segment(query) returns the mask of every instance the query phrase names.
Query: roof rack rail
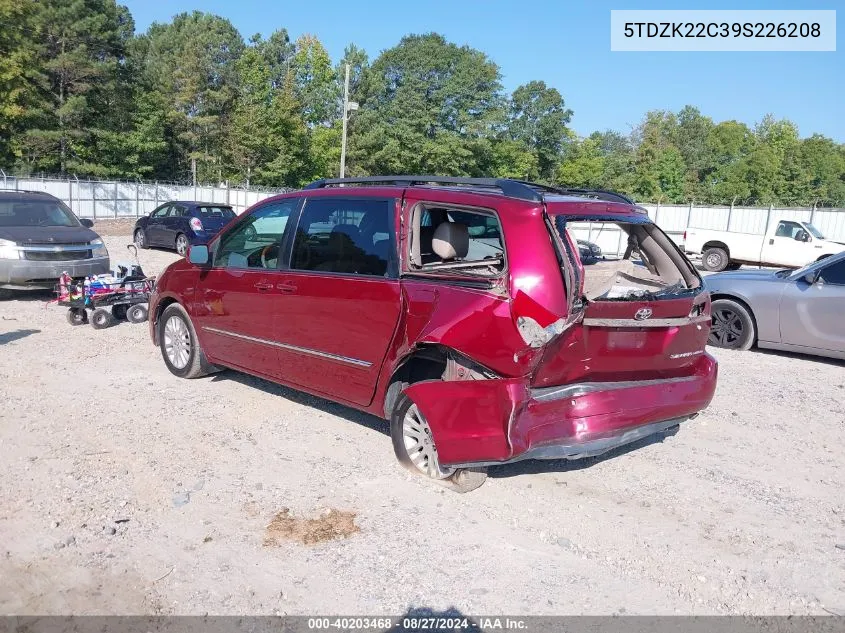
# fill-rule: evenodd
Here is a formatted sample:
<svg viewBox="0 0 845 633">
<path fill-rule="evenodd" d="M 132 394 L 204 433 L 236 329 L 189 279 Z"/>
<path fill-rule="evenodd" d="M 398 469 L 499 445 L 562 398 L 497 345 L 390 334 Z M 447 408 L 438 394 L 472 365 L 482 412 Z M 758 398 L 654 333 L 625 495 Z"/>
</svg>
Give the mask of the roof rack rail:
<svg viewBox="0 0 845 633">
<path fill-rule="evenodd" d="M 442 184 L 471 186 L 498 189 L 505 196 L 535 202 L 542 202 L 544 193 L 584 196 L 614 202 L 621 202 L 633 205 L 633 201 L 620 193 L 596 189 L 563 188 L 514 179 L 458 177 L 423 175 L 398 175 L 396 176 L 372 176 L 353 178 L 338 178 L 317 180 L 307 185 L 302 189 L 318 189 L 332 186 L 361 184 L 372 185 L 380 184 L 390 186 L 410 187 L 420 185 Z"/>
<path fill-rule="evenodd" d="M 543 185 L 524 181 L 517 181 L 519 182 L 542 190 L 549 193 L 553 193 L 563 195 L 571 195 L 591 197 L 601 200 L 613 202 L 622 202 L 626 204 L 635 205 L 635 202 L 630 198 L 622 194 L 613 191 L 600 189 L 582 188 L 559 187 Z"/>
<path fill-rule="evenodd" d="M 7 192 L 13 193 L 32 194 L 40 194 L 55 197 L 51 194 L 45 191 L 36 190 L 18 189 L 6 187 L 0 187 L 0 192 L 6 193 Z"/>
<path fill-rule="evenodd" d="M 402 175 L 400 176 L 375 176 L 352 178 L 322 179 L 306 185 L 303 189 L 318 189 L 335 185 L 354 184 L 381 184 L 392 186 L 410 187 L 420 185 L 439 184 L 473 186 L 483 188 L 490 188 L 499 189 L 504 196 L 538 202 L 542 202 L 542 194 L 537 189 L 522 182 L 508 179 L 434 176 L 430 175 Z"/>
</svg>

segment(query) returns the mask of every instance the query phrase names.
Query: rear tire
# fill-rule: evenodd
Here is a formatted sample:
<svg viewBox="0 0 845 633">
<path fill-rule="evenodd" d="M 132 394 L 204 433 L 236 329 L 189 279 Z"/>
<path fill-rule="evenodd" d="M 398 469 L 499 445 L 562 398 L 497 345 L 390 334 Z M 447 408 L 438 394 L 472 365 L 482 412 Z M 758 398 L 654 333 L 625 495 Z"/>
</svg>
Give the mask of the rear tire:
<svg viewBox="0 0 845 633">
<path fill-rule="evenodd" d="M 129 308 L 126 315 L 129 322 L 135 324 L 144 322 L 148 320 L 148 310 L 146 306 L 137 303 Z"/>
<path fill-rule="evenodd" d="M 756 341 L 756 326 L 750 310 L 740 303 L 729 299 L 719 299 L 712 302 L 711 310 L 712 316 L 711 332 L 708 338 L 708 344 L 715 347 L 742 351 L 750 349 Z"/>
<path fill-rule="evenodd" d="M 181 305 L 175 303 L 168 306 L 161 315 L 159 322 L 159 345 L 163 359 L 170 372 L 179 377 L 189 379 L 201 377 L 220 370 L 209 363 L 199 344 L 195 330 L 187 313 Z"/>
<path fill-rule="evenodd" d="M 719 272 L 723 271 L 729 266 L 730 262 L 728 255 L 725 249 L 717 247 L 711 247 L 703 251 L 702 258 L 702 263 L 704 268 L 711 272 Z"/>
<path fill-rule="evenodd" d="M 96 308 L 92 314 L 91 320 L 91 324 L 93 328 L 98 330 L 110 327 L 116 324 L 116 321 L 111 311 L 104 308 Z"/>
<path fill-rule="evenodd" d="M 402 393 L 397 398 L 390 420 L 390 433 L 395 454 L 399 462 L 412 473 L 422 476 L 455 492 L 462 493 L 469 492 L 481 486 L 487 478 L 486 468 L 469 468 L 457 469 L 440 466 L 437 460 L 437 451 L 430 428 L 422 413 L 406 394 Z"/>
</svg>

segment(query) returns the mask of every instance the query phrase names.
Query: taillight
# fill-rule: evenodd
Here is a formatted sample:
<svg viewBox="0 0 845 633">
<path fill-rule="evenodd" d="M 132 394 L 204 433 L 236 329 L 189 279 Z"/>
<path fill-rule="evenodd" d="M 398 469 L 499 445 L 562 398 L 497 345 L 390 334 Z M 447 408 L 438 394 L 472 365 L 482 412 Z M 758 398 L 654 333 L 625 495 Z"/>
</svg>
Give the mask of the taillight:
<svg viewBox="0 0 845 633">
<path fill-rule="evenodd" d="M 203 226 L 201 220 L 198 218 L 192 217 L 189 223 L 192 230 L 197 231 L 203 231 Z"/>
</svg>

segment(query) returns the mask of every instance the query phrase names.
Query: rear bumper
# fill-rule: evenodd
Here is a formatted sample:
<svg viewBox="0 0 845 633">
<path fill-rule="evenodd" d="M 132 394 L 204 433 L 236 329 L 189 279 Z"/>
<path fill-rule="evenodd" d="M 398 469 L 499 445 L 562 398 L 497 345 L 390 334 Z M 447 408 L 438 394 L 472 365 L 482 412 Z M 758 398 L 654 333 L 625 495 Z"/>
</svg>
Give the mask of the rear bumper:
<svg viewBox="0 0 845 633">
<path fill-rule="evenodd" d="M 68 272 L 72 278 L 76 278 L 107 273 L 110 269 L 110 257 L 105 257 L 80 260 L 56 261 L 0 260 L 0 288 L 13 289 L 34 289 L 43 288 L 52 289 L 63 272 Z"/>
<path fill-rule="evenodd" d="M 436 381 L 413 384 L 405 391 L 426 417 L 433 433 L 441 463 L 450 466 L 475 466 L 501 464 L 527 459 L 575 459 L 594 456 L 671 428 L 692 417 L 708 406 L 715 392 L 718 370 L 716 360 L 705 353 L 697 363 L 693 374 L 684 378 L 616 383 L 583 383 L 555 388 L 531 390 L 524 379 L 502 379 L 450 382 Z"/>
</svg>

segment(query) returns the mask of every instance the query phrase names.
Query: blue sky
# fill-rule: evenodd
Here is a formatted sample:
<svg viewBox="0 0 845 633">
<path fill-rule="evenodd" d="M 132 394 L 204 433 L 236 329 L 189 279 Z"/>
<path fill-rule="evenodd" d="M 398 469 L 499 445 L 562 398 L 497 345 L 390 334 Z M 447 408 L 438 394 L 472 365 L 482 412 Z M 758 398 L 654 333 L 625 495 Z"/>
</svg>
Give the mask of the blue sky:
<svg viewBox="0 0 845 633">
<path fill-rule="evenodd" d="M 570 126 L 583 136 L 595 130 L 614 129 L 627 133 L 649 109 L 677 110 L 690 103 L 717 121 L 735 119 L 752 125 L 767 113 L 796 122 L 803 137 L 818 132 L 845 143 L 845 55 L 842 36 L 837 36 L 837 51 L 820 53 L 652 53 L 610 52 L 610 9 L 837 9 L 837 17 L 845 16 L 845 0 L 830 3 L 778 2 L 713 3 L 706 6 L 677 2 L 593 2 L 583 5 L 563 0 L 523 0 L 519 2 L 496 0 L 429 0 L 421 2 L 374 0 L 356 2 L 332 0 L 306 1 L 283 0 L 117 0 L 131 9 L 139 33 L 155 21 L 164 22 L 180 11 L 202 10 L 228 18 L 245 37 L 285 27 L 293 39 L 306 32 L 318 36 L 336 62 L 350 41 L 365 49 L 372 60 L 379 52 L 396 44 L 404 34 L 437 31 L 454 42 L 480 49 L 500 66 L 506 90 L 536 78 L 560 90 L 574 115 Z"/>
</svg>

